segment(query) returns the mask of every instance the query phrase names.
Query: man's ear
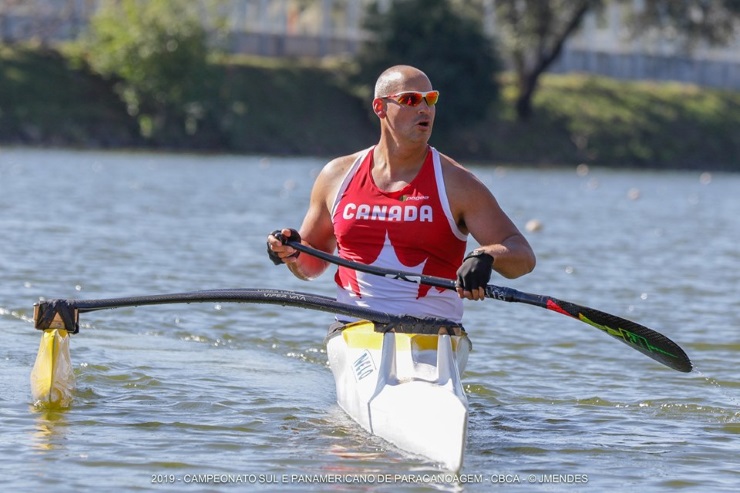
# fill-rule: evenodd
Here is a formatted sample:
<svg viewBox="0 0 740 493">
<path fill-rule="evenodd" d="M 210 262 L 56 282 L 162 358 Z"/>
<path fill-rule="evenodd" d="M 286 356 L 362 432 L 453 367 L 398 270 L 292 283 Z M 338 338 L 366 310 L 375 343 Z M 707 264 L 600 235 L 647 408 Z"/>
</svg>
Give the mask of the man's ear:
<svg viewBox="0 0 740 493">
<path fill-rule="evenodd" d="M 386 114 L 385 107 L 385 102 L 380 98 L 375 98 L 373 102 L 373 110 L 376 115 L 380 118 L 384 118 Z"/>
</svg>

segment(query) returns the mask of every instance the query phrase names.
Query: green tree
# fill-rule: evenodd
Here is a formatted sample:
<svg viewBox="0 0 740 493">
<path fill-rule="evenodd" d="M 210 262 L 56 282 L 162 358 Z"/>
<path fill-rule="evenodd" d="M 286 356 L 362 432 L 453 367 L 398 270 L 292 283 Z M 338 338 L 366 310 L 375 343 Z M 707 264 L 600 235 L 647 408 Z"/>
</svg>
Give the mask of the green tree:
<svg viewBox="0 0 740 493">
<path fill-rule="evenodd" d="M 654 31 L 668 33 L 674 38 L 681 37 L 688 46 L 701 39 L 712 44 L 722 44 L 730 40 L 740 24 L 740 0 L 643 0 L 641 7 L 635 8 L 633 0 L 495 0 L 496 14 L 499 21 L 497 36 L 503 53 L 515 71 L 518 91 L 516 102 L 516 110 L 520 120 L 526 120 L 533 115 L 532 100 L 540 77 L 560 55 L 568 38 L 576 33 L 587 13 L 600 13 L 608 3 L 624 3 L 629 9 L 623 21 L 634 38 Z"/>
<path fill-rule="evenodd" d="M 128 112 L 138 120 L 141 134 L 147 138 L 172 144 L 182 140 L 197 137 L 209 113 L 206 95 L 212 71 L 208 61 L 209 50 L 207 34 L 195 3 L 176 0 L 106 0 L 91 21 L 90 32 L 83 41 L 88 62 L 93 69 L 102 75 L 116 80 L 116 90 L 127 105 Z"/>
<path fill-rule="evenodd" d="M 685 0 L 681 1 L 661 0 L 643 0 L 642 8 L 629 14 L 626 19 L 631 29 L 632 36 L 636 38 L 648 33 L 657 32 L 667 39 L 678 36 L 683 42 L 686 49 L 690 50 L 696 42 L 703 41 L 715 46 L 725 45 L 740 31 L 740 0 Z M 628 0 L 611 0 L 626 4 Z"/>
<path fill-rule="evenodd" d="M 435 127 L 438 132 L 444 135 L 456 127 L 484 118 L 491 105 L 499 100 L 499 89 L 496 76 L 500 66 L 491 41 L 484 35 L 480 21 L 462 8 L 454 8 L 450 0 L 395 0 L 386 13 L 379 9 L 379 2 L 373 2 L 368 8 L 363 27 L 373 36 L 361 46 L 356 60 L 361 68 L 359 74 L 364 84 L 373 83 L 384 69 L 397 64 L 407 64 L 415 66 L 426 72 L 436 89 L 440 90 L 440 107 L 437 112 Z"/>
<path fill-rule="evenodd" d="M 527 120 L 532 114 L 532 98 L 536 90 L 539 78 L 560 55 L 566 40 L 579 28 L 586 13 L 593 9 L 602 8 L 603 0 L 501 0 L 496 3 L 497 15 L 500 20 L 500 29 L 497 36 L 501 41 L 507 56 L 515 72 L 518 92 L 516 100 L 516 111 L 520 120 Z"/>
</svg>

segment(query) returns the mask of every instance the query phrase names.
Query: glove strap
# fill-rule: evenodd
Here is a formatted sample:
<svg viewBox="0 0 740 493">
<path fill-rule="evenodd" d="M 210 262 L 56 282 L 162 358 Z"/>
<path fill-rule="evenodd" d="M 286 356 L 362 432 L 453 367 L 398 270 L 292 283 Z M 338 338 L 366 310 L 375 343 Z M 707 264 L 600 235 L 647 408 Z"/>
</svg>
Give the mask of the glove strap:
<svg viewBox="0 0 740 493">
<path fill-rule="evenodd" d="M 491 264 L 492 266 L 495 259 L 493 256 L 481 250 L 475 249 L 468 253 L 463 260 L 464 261 L 469 259 L 470 258 L 486 258 L 486 257 L 490 258 Z"/>
</svg>

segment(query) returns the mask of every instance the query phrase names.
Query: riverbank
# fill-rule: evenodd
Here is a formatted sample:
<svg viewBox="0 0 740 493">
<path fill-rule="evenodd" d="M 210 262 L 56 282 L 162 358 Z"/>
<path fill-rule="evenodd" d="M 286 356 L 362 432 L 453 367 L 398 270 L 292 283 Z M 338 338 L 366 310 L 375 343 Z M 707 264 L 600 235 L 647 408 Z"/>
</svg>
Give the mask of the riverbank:
<svg viewBox="0 0 740 493">
<path fill-rule="evenodd" d="M 140 136 L 138 124 L 114 92 L 114 83 L 100 78 L 57 52 L 0 47 L 0 144 L 89 148 L 131 148 L 261 154 L 334 156 L 371 145 L 377 139 L 377 125 L 366 101 L 346 84 L 342 66 L 282 60 L 232 59 L 217 66 L 216 89 L 203 97 L 214 118 L 204 120 L 197 132 L 154 141 Z M 488 163 L 551 165 L 570 165 L 583 162 L 602 166 L 668 169 L 740 170 L 740 92 L 720 91 L 679 84 L 628 82 L 580 74 L 544 76 L 534 102 L 536 116 L 531 122 L 517 122 L 513 110 L 515 86 L 510 76 L 502 77 L 502 102 L 491 110 L 485 121 L 456 129 L 442 141 L 437 133 L 430 143 L 461 160 Z M 438 111 L 455 111 L 441 102 Z"/>
</svg>

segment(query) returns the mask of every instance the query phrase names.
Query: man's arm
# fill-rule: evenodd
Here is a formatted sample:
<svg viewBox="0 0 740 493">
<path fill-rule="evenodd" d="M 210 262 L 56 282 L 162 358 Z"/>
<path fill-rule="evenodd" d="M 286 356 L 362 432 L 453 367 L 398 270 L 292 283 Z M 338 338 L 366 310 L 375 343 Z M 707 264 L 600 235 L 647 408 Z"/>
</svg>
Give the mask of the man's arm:
<svg viewBox="0 0 740 493">
<path fill-rule="evenodd" d="M 461 230 L 472 235 L 475 240 L 481 245 L 477 250 L 485 252 L 494 258 L 493 269 L 506 278 L 517 278 L 532 271 L 536 263 L 534 252 L 526 239 L 502 209 L 491 192 L 478 178 L 455 162 L 448 158 L 445 168 L 445 181 L 451 208 Z"/>
<path fill-rule="evenodd" d="M 332 203 L 348 167 L 353 164 L 356 154 L 335 159 L 326 165 L 319 174 L 314 184 L 312 191 L 308 209 L 299 232 L 302 243 L 328 253 L 333 253 L 336 248 L 336 239 L 334 235 L 331 211 Z M 270 234 L 268 241 L 269 248 L 280 257 L 294 275 L 300 279 L 309 280 L 316 278 L 326 270 L 329 263 L 309 255 L 303 255 L 293 256 L 297 251 L 291 247 L 284 245 Z M 290 239 L 290 230 L 283 229 L 282 234 Z"/>
</svg>

